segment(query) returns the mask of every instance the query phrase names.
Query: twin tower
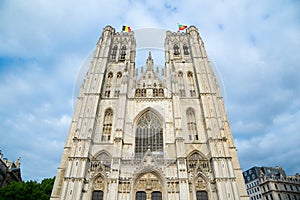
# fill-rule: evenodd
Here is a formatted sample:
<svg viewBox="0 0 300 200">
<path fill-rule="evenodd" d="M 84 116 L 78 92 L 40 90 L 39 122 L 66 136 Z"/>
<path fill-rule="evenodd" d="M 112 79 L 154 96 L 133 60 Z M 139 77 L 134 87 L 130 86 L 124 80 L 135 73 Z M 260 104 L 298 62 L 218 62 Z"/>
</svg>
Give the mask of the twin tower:
<svg viewBox="0 0 300 200">
<path fill-rule="evenodd" d="M 139 73 L 135 66 L 136 48 L 136 41 L 133 32 L 117 32 L 110 26 L 106 26 L 95 48 L 93 59 L 81 87 L 62 157 L 51 196 L 51 200 L 189 200 L 226 200 L 249 199 L 246 190 L 242 174 L 219 87 L 205 50 L 204 45 L 196 27 L 190 26 L 185 33 L 167 31 L 165 38 L 165 65 L 162 70 L 157 70 L 150 52 L 146 62 L 146 68 Z"/>
</svg>

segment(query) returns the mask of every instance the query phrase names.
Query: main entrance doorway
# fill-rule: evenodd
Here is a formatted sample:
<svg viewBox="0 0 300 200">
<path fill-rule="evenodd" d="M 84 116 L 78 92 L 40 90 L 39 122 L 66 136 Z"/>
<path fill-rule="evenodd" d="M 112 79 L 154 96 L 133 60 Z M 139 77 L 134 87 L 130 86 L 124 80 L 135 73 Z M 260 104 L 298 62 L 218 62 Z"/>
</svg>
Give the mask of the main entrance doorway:
<svg viewBox="0 0 300 200">
<path fill-rule="evenodd" d="M 134 185 L 135 196 L 135 200 L 162 200 L 162 195 L 163 184 L 158 178 L 158 177 L 151 173 L 147 173 L 138 178 Z"/>
</svg>

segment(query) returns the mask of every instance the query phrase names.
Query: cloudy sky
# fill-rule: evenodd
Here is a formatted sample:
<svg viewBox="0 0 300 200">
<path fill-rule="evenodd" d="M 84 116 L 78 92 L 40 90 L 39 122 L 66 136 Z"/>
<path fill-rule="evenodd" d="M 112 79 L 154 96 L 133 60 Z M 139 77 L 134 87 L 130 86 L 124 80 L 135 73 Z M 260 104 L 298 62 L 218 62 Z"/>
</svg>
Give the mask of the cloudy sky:
<svg viewBox="0 0 300 200">
<path fill-rule="evenodd" d="M 238 153 L 241 167 L 245 170 L 255 166 L 282 166 L 290 175 L 300 172 L 300 34 L 300 2 L 296 0 L 267 0 L 263 1 L 243 0 L 193 0 L 179 1 L 145 0 L 141 1 L 125 0 L 84 0 L 75 1 L 67 0 L 62 1 L 56 0 L 1 0 L 0 6 L 0 150 L 10 160 L 16 160 L 20 155 L 23 180 L 41 180 L 46 177 L 54 177 L 59 164 L 73 111 L 73 87 L 79 71 L 84 61 L 94 48 L 103 29 L 108 23 L 121 32 L 122 25 L 130 25 L 132 29 L 155 28 L 177 31 L 177 23 L 197 26 L 204 42 L 209 56 L 218 70 L 219 75 L 222 79 L 227 112 Z"/>
</svg>

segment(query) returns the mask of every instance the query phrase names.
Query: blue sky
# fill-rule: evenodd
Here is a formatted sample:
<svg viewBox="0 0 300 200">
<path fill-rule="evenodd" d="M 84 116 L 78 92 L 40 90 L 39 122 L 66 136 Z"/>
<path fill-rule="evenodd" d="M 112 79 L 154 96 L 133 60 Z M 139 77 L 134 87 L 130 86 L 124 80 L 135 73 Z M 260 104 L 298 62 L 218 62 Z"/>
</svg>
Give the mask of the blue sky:
<svg viewBox="0 0 300 200">
<path fill-rule="evenodd" d="M 103 29 L 108 23 L 121 32 L 122 25 L 130 25 L 132 29 L 155 28 L 177 31 L 177 22 L 198 27 L 209 56 L 217 68 L 224 84 L 226 109 L 237 148 L 241 167 L 245 170 L 253 166 L 282 166 L 290 175 L 300 171 L 300 77 L 300 2 L 295 0 L 259 1 L 246 0 L 242 1 L 234 0 L 229 1 L 225 0 L 176 1 L 146 0 L 142 1 L 92 0 L 83 1 L 9 0 L 1 0 L 0 5 L 0 147 L 5 157 L 12 161 L 21 156 L 22 177 L 26 180 L 32 179 L 37 180 L 55 176 L 59 163 L 73 112 L 73 88 L 79 71 L 85 59 L 95 47 Z"/>
</svg>

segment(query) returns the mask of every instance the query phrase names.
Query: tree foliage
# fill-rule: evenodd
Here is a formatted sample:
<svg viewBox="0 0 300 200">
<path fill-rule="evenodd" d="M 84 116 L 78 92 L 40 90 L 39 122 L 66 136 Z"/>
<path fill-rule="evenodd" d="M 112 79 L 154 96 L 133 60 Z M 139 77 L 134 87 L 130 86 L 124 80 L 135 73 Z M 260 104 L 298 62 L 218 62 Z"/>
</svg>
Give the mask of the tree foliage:
<svg viewBox="0 0 300 200">
<path fill-rule="evenodd" d="M 36 181 L 18 182 L 12 182 L 4 187 L 0 188 L 0 200 L 49 200 L 53 186 L 55 178 L 45 178 L 40 184 Z"/>
</svg>

